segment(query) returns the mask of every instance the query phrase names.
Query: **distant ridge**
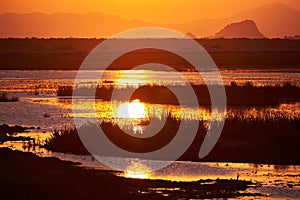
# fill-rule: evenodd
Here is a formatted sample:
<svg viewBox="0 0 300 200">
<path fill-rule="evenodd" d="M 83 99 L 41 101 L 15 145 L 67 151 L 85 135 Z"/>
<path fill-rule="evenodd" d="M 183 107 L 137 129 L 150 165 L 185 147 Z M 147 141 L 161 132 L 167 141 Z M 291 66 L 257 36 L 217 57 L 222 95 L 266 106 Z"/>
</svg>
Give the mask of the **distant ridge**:
<svg viewBox="0 0 300 200">
<path fill-rule="evenodd" d="M 273 38 L 289 36 L 300 35 L 300 11 L 281 3 L 274 3 L 272 4 L 268 4 L 247 10 L 246 10 L 234 15 L 219 19 L 198 19 L 191 21 L 179 24 L 169 25 L 170 28 L 184 32 L 191 32 L 196 35 L 198 38 L 211 36 L 213 35 L 227 25 L 231 23 L 242 21 L 246 19 L 250 19 L 254 21 L 259 29 L 265 36 L 269 38 Z"/>
<path fill-rule="evenodd" d="M 61 38 L 66 37 L 89 38 L 97 38 L 108 37 L 125 30 L 148 26 L 157 26 L 157 25 L 138 20 L 128 20 L 117 16 L 98 13 L 86 13 L 82 14 L 68 13 L 58 13 L 48 14 L 36 12 L 34 13 L 19 14 L 15 13 L 8 13 L 0 14 L 0 37 L 42 37 L 46 38 L 50 37 Z"/>
<path fill-rule="evenodd" d="M 194 39 L 198 37 L 196 36 L 192 33 L 191 32 L 187 32 L 185 35 L 189 37 Z"/>
<path fill-rule="evenodd" d="M 269 4 L 246 10 L 237 14 L 220 19 L 196 19 L 192 21 L 176 24 L 163 24 L 151 23 L 140 20 L 133 20 L 127 19 L 117 16 L 100 13 L 86 13 L 82 14 L 68 13 L 60 13 L 46 14 L 37 12 L 24 14 L 14 13 L 6 13 L 0 14 L 0 37 L 15 37 L 20 38 L 29 37 L 48 38 L 52 37 L 59 38 L 66 38 L 70 37 L 83 38 L 100 38 L 109 37 L 119 32 L 135 28 L 146 27 L 161 27 L 170 28 L 185 33 L 191 33 L 199 38 L 212 36 L 228 24 L 242 21 L 246 19 L 250 19 L 254 21 L 261 32 L 268 38 L 286 37 L 300 35 L 300 11 L 294 9 L 284 4 L 278 3 L 273 4 Z"/>
<path fill-rule="evenodd" d="M 234 23 L 232 23 L 224 27 L 223 29 L 216 33 L 214 37 L 217 38 L 230 38 L 228 39 L 235 38 L 248 38 L 252 39 L 259 38 L 265 38 L 265 36 L 258 30 L 257 26 L 253 20 L 245 20 L 240 22 Z"/>
</svg>

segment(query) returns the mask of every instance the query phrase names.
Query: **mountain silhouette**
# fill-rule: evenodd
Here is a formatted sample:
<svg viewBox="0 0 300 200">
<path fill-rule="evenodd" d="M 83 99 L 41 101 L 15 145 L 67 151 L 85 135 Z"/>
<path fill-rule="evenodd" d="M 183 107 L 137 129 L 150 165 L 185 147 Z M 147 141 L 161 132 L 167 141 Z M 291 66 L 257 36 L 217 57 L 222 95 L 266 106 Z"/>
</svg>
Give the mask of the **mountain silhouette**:
<svg viewBox="0 0 300 200">
<path fill-rule="evenodd" d="M 300 33 L 300 12 L 284 4 L 280 3 L 273 3 L 275 4 L 270 4 L 262 6 L 243 12 L 231 17 L 232 20 L 239 21 L 246 19 L 251 19 L 255 21 L 259 29 L 263 33 L 268 37 L 278 37 L 291 36 L 296 35 Z"/>
<path fill-rule="evenodd" d="M 265 36 L 270 38 L 277 37 L 300 35 L 300 11 L 294 9 L 281 3 L 274 3 L 247 10 L 226 18 L 218 19 L 202 19 L 169 26 L 170 27 L 183 32 L 192 32 L 199 37 L 205 37 L 213 35 L 220 30 L 225 26 L 229 24 L 247 19 L 254 20 L 258 28 Z"/>
<path fill-rule="evenodd" d="M 127 20 L 117 16 L 98 13 L 87 13 L 83 14 L 65 13 L 56 13 L 52 14 L 36 13 L 21 14 L 11 13 L 6 13 L 4 14 L 0 14 L 0 27 L 6 27 L 0 29 L 0 37 L 86 37 L 92 38 L 95 37 L 99 38 L 102 37 L 108 37 L 122 31 L 134 28 L 149 26 L 156 26 L 152 24 L 138 20 Z"/>
<path fill-rule="evenodd" d="M 56 13 L 52 14 L 34 13 L 23 14 L 9 13 L 0 14 L 0 37 L 79 37 L 92 38 L 109 37 L 119 32 L 134 28 L 154 26 L 174 29 L 184 33 L 192 33 L 198 37 L 207 37 L 213 35 L 224 27 L 229 24 L 247 19 L 255 21 L 258 28 L 267 37 L 280 37 L 300 35 L 300 12 L 281 3 L 275 3 L 262 6 L 244 11 L 230 17 L 219 19 L 205 19 L 176 24 L 160 24 L 150 23 L 140 20 L 128 20 L 117 16 L 98 13 L 72 14 L 73 13 Z"/>
<path fill-rule="evenodd" d="M 194 39 L 197 38 L 193 33 L 189 32 L 185 34 L 186 36 Z"/>
<path fill-rule="evenodd" d="M 226 26 L 221 30 L 217 33 L 215 35 L 216 38 L 252 38 L 250 39 L 259 38 L 265 38 L 265 37 L 258 29 L 254 21 L 252 20 L 245 20 L 240 22 L 234 23 L 232 23 Z"/>
</svg>

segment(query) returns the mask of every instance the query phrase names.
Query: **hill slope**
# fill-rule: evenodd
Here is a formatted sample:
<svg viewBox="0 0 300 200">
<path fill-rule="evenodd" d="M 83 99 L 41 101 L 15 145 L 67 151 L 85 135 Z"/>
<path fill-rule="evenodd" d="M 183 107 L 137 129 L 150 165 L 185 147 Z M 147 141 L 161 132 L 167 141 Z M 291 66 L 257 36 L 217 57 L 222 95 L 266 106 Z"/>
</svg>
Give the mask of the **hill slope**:
<svg viewBox="0 0 300 200">
<path fill-rule="evenodd" d="M 292 36 L 300 34 L 300 11 L 296 10 L 285 5 L 280 3 L 274 3 L 247 10 L 234 15 L 227 18 L 219 19 L 202 19 L 179 24 L 173 25 L 169 25 L 169 27 L 185 32 L 193 32 L 196 36 L 201 37 L 205 37 L 213 35 L 218 31 L 228 24 L 249 19 L 255 21 L 259 29 L 265 36 L 270 38 L 277 37 Z"/>
<path fill-rule="evenodd" d="M 259 38 L 265 38 L 265 37 L 258 29 L 254 21 L 250 20 L 247 20 L 239 22 L 230 24 L 225 27 L 217 33 L 215 35 L 216 38 L 248 38 L 252 39 Z"/>
</svg>

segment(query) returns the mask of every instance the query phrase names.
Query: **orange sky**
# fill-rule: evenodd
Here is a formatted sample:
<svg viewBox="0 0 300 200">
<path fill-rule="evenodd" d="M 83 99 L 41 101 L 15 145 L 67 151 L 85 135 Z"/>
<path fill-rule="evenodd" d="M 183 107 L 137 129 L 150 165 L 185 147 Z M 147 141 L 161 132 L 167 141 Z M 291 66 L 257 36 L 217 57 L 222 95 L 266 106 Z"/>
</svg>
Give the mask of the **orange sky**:
<svg viewBox="0 0 300 200">
<path fill-rule="evenodd" d="M 25 13 L 38 12 L 48 13 L 59 12 L 86 13 L 84 12 L 98 12 L 115 15 L 128 19 L 139 19 L 150 22 L 161 23 L 176 23 L 195 20 L 195 19 L 212 18 L 218 19 L 219 18 L 228 17 L 239 12 L 266 4 L 280 2 L 290 6 L 300 11 L 300 0 L 86 0 L 88 1 L 80 0 L 18 0 L 0 0 L 0 13 L 9 12 Z"/>
</svg>

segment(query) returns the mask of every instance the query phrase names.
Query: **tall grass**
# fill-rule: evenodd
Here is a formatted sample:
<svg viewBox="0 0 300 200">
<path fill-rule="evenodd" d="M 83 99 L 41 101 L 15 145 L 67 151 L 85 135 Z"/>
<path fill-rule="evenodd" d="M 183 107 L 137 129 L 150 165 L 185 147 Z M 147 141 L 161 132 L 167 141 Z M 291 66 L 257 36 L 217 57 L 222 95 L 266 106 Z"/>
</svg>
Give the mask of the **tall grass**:
<svg viewBox="0 0 300 200">
<path fill-rule="evenodd" d="M 76 128 L 66 128 L 66 127 L 60 130 L 56 130 L 51 134 L 50 138 L 46 139 L 45 142 L 42 147 L 43 147 L 49 150 L 59 152 L 66 153 L 70 153 L 84 155 L 89 154 L 88 152 L 82 143 L 78 134 Z"/>
<path fill-rule="evenodd" d="M 288 82 L 281 85 L 273 86 L 268 85 L 264 86 L 256 86 L 251 82 L 247 82 L 239 86 L 236 82 L 232 82 L 230 85 L 226 85 L 225 88 L 227 101 L 227 105 L 234 106 L 258 106 L 271 105 L 275 106 L 280 104 L 281 101 L 300 101 L 300 88 Z M 139 99 L 144 102 L 158 104 L 179 104 L 175 96 L 171 91 L 184 91 L 186 90 L 185 86 L 171 86 L 167 87 L 156 85 L 142 85 L 137 89 L 136 89 L 131 97 L 133 99 Z M 110 101 L 111 99 L 112 93 L 115 89 L 124 91 L 126 94 L 126 90 L 131 91 L 132 88 L 115 88 L 111 85 L 107 86 L 101 85 L 95 88 L 75 88 L 78 94 L 82 94 L 83 97 L 85 94 L 90 95 L 91 89 L 96 90 L 95 98 Z M 200 105 L 211 105 L 210 95 L 206 85 L 192 85 L 193 88 L 198 99 Z M 57 96 L 71 96 L 73 91 L 73 87 L 69 86 L 60 86 L 57 91 Z M 191 103 L 190 98 L 185 98 L 183 104 L 188 105 Z M 209 86 L 214 90 L 222 87 L 222 86 L 216 85 Z"/>
<path fill-rule="evenodd" d="M 202 160 L 205 161 L 243 162 L 286 164 L 300 164 L 300 158 L 297 153 L 300 152 L 300 119 L 296 118 L 281 117 L 280 119 L 275 119 L 267 118 L 263 120 L 256 118 L 248 120 L 238 117 L 229 117 L 226 121 L 220 137 L 216 145 L 209 155 Z M 150 140 L 144 140 L 140 138 L 134 138 L 122 133 L 120 128 L 111 122 L 106 122 L 100 125 L 107 137 L 119 147 L 132 152 L 149 152 L 163 147 L 163 145 L 168 143 L 176 133 L 179 121 L 171 119 L 157 135 L 157 137 Z M 50 150 L 55 151 L 78 154 L 89 154 L 80 139 L 75 128 L 63 128 L 65 129 L 55 131 L 47 141 L 44 147 Z M 186 160 L 199 161 L 198 154 L 200 148 L 202 144 L 208 128 L 206 123 L 200 123 L 196 137 L 191 145 L 179 160 Z M 91 127 L 85 127 L 83 131 L 87 134 L 94 134 L 89 131 Z"/>
</svg>

